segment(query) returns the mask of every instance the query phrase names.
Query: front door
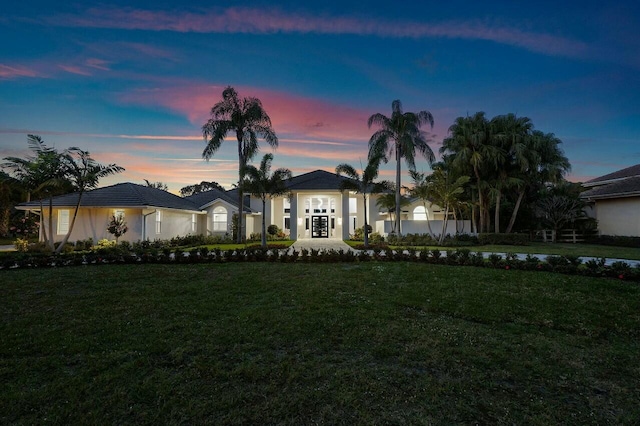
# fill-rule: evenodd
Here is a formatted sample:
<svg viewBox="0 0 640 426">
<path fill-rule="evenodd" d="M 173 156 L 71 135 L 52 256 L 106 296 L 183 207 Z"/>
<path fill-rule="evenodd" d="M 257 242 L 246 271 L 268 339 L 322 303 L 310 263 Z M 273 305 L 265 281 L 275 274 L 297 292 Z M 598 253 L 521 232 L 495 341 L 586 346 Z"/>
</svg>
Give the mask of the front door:
<svg viewBox="0 0 640 426">
<path fill-rule="evenodd" d="M 328 238 L 329 234 L 328 223 L 328 216 L 312 216 L 312 230 L 311 234 L 312 238 Z"/>
</svg>

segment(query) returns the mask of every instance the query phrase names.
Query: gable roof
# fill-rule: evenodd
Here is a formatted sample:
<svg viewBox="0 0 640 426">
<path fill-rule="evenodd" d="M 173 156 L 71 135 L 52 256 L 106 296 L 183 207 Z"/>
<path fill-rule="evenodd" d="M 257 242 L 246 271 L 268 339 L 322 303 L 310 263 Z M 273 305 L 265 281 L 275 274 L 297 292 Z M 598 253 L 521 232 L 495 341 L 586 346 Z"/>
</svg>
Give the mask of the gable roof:
<svg viewBox="0 0 640 426">
<path fill-rule="evenodd" d="M 632 177 L 623 178 L 604 185 L 594 187 L 580 194 L 581 198 L 590 199 L 601 199 L 618 198 L 640 196 L 640 175 Z"/>
<path fill-rule="evenodd" d="M 352 179 L 322 170 L 316 170 L 292 178 L 287 181 L 287 188 L 290 190 L 340 190 L 341 184 L 344 181 L 352 181 Z"/>
<path fill-rule="evenodd" d="M 639 164 L 602 176 L 598 177 L 588 181 L 583 184 L 586 187 L 590 187 L 604 184 L 615 181 L 632 177 L 640 176 L 640 164 Z"/>
<path fill-rule="evenodd" d="M 226 191 L 222 191 L 218 189 L 211 189 L 213 190 L 206 191 L 186 197 L 184 198 L 199 206 L 200 210 L 217 200 L 221 200 L 237 208 L 238 204 L 237 189 L 234 189 Z M 248 200 L 246 200 L 244 206 L 244 211 L 248 213 L 254 212 L 250 209 Z"/>
<path fill-rule="evenodd" d="M 81 207 L 99 207 L 146 208 L 151 207 L 176 209 L 194 211 L 200 211 L 199 206 L 191 201 L 186 199 L 162 190 L 132 183 L 120 183 L 114 185 L 96 189 L 85 192 L 82 197 L 81 202 Z M 79 193 L 72 193 L 53 197 L 52 201 L 54 207 L 75 207 L 78 200 Z M 24 208 L 40 208 L 40 200 L 19 204 L 17 207 Z M 43 203 L 48 205 L 48 200 L 43 200 Z"/>
</svg>

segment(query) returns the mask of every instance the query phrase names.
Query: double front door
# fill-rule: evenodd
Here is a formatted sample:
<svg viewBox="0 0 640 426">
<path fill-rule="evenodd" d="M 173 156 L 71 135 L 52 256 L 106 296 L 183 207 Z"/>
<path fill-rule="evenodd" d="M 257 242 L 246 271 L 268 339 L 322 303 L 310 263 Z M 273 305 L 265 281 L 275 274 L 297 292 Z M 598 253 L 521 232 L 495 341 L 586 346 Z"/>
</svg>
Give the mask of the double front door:
<svg viewBox="0 0 640 426">
<path fill-rule="evenodd" d="M 314 238 L 329 238 L 329 229 L 328 216 L 312 216 L 311 237 Z"/>
</svg>

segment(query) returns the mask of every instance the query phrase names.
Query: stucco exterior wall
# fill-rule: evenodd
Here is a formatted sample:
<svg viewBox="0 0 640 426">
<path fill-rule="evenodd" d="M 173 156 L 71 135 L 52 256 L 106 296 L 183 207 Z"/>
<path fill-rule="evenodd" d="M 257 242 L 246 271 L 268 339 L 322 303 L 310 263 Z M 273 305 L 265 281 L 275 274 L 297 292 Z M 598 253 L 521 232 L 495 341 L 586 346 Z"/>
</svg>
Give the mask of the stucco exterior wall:
<svg viewBox="0 0 640 426">
<path fill-rule="evenodd" d="M 110 208 L 80 208 L 68 242 L 74 242 L 80 240 L 85 240 L 92 238 L 95 244 L 102 239 L 114 240 L 113 235 L 107 232 L 107 226 L 116 209 Z M 124 215 L 128 230 L 119 240 L 133 242 L 142 239 L 142 220 L 141 209 L 117 209 L 124 210 Z M 72 208 L 64 209 L 53 208 L 53 233 L 49 231 L 48 209 L 45 210 L 42 220 L 48 236 L 53 235 L 55 242 L 62 241 L 65 235 L 64 233 L 58 233 L 58 214 L 59 210 L 69 210 L 69 222 L 70 224 L 75 210 Z"/>
<path fill-rule="evenodd" d="M 640 237 L 640 197 L 626 198 L 604 200 L 597 200 L 595 204 L 596 217 L 598 221 L 598 230 L 601 235 L 611 235 Z"/>
</svg>

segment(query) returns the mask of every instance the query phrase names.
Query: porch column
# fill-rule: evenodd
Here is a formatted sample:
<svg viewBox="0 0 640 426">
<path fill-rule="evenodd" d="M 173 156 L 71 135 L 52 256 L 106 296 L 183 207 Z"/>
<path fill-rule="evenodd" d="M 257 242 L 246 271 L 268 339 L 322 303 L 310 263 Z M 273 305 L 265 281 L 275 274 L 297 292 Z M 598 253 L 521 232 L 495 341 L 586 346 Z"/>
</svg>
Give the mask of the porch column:
<svg viewBox="0 0 640 426">
<path fill-rule="evenodd" d="M 342 196 L 342 210 L 341 214 L 342 230 L 342 239 L 345 240 L 349 238 L 349 223 L 350 219 L 349 202 L 349 195 L 348 191 L 343 191 Z"/>
<path fill-rule="evenodd" d="M 294 240 L 298 240 L 298 217 L 297 210 L 298 198 L 298 194 L 294 193 L 291 197 L 290 202 L 290 239 Z"/>
</svg>

